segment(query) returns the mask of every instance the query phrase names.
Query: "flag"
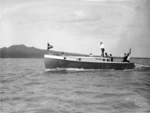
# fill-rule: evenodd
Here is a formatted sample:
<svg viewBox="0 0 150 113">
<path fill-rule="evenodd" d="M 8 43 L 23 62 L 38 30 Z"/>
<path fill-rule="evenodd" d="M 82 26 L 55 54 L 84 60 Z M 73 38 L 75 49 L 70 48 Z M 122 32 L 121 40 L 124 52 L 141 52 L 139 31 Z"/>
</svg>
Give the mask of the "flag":
<svg viewBox="0 0 150 113">
<path fill-rule="evenodd" d="M 54 47 L 48 43 L 47 44 L 47 50 L 51 49 L 52 48 Z"/>
</svg>

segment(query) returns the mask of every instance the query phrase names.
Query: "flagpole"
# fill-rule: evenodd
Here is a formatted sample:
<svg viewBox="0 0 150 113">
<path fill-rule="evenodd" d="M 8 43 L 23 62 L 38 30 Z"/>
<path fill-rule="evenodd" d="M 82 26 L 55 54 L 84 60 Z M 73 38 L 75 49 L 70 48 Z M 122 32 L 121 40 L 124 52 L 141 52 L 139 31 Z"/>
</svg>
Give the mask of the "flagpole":
<svg viewBox="0 0 150 113">
<path fill-rule="evenodd" d="M 49 54 L 49 53 L 48 50 L 49 52 L 48 45 L 48 41 L 47 43 L 47 54 Z"/>
</svg>

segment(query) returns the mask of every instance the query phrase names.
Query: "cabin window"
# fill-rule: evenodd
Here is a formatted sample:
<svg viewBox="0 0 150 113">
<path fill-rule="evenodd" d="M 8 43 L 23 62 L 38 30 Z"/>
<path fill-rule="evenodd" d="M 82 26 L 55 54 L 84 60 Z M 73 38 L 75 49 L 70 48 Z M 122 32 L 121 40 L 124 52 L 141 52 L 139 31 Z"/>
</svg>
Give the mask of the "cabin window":
<svg viewBox="0 0 150 113">
<path fill-rule="evenodd" d="M 63 58 L 66 60 L 66 57 Z"/>
<path fill-rule="evenodd" d="M 105 61 L 105 59 L 102 60 Z"/>
</svg>

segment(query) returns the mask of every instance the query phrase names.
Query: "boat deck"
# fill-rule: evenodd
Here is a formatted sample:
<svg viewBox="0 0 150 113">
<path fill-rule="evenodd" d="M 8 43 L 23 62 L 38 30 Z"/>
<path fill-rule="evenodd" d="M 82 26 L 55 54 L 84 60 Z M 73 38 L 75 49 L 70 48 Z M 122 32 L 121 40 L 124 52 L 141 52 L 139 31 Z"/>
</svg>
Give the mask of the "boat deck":
<svg viewBox="0 0 150 113">
<path fill-rule="evenodd" d="M 86 62 L 101 63 L 128 63 L 126 62 L 111 62 L 110 58 L 108 57 L 97 57 L 91 56 L 87 57 L 83 56 L 62 56 L 48 55 L 44 55 L 45 58 L 50 58 L 62 60 L 74 61 L 81 62 Z"/>
</svg>

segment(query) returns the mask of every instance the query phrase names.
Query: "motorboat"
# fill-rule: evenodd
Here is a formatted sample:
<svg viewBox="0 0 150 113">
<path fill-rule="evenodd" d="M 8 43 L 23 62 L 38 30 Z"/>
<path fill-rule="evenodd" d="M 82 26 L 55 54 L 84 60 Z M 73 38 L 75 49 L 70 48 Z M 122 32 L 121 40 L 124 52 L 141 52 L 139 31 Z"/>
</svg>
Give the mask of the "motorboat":
<svg viewBox="0 0 150 113">
<path fill-rule="evenodd" d="M 80 55 L 82 56 L 78 56 L 64 55 L 65 54 L 59 55 L 50 54 L 46 54 L 44 55 L 45 65 L 46 69 L 50 69 L 65 68 L 70 68 L 87 69 L 112 69 L 119 70 L 130 69 L 134 69 L 135 65 L 133 62 L 127 62 L 111 61 L 111 58 L 109 57 L 93 56 L 84 56 Z"/>
</svg>

